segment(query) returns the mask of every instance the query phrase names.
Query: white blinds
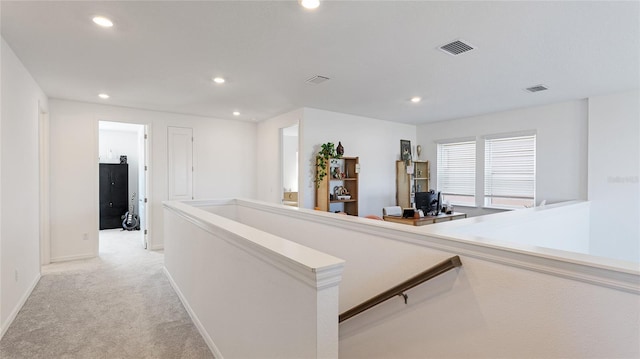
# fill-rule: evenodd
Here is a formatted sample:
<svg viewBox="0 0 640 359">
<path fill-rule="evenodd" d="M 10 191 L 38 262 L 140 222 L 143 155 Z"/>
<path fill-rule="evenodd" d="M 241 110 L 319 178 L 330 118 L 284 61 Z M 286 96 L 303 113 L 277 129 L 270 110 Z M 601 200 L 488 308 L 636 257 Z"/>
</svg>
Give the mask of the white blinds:
<svg viewBox="0 0 640 359">
<path fill-rule="evenodd" d="M 485 139 L 485 197 L 496 197 L 511 198 L 534 199 L 535 195 L 535 169 L 536 135 L 490 139 Z"/>
<path fill-rule="evenodd" d="M 444 194 L 456 195 L 475 196 L 475 181 L 476 159 L 476 141 L 467 141 L 466 142 L 444 143 L 438 144 L 437 161 L 437 188 Z"/>
</svg>

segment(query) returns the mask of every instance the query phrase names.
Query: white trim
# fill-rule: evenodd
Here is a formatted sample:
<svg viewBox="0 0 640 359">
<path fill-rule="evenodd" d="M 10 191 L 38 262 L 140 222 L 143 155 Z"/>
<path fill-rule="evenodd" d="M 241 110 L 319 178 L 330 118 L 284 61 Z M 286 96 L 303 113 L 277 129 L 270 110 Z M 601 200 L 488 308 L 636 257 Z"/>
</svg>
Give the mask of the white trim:
<svg viewBox="0 0 640 359">
<path fill-rule="evenodd" d="M 477 141 L 479 137 L 473 136 L 468 136 L 466 137 L 454 138 L 440 139 L 434 140 L 435 145 L 436 144 L 447 144 L 461 142 L 466 142 Z"/>
<path fill-rule="evenodd" d="M 49 114 L 42 109 L 39 102 L 39 124 L 38 128 L 39 136 L 39 227 L 40 261 L 40 266 L 45 265 L 50 263 L 51 259 L 50 210 L 50 169 L 49 126 L 50 128 Z"/>
<path fill-rule="evenodd" d="M 99 115 L 94 118 L 96 123 L 95 142 L 97 145 L 95 149 L 96 167 L 96 191 L 97 199 L 96 197 L 97 210 L 95 216 L 96 221 L 95 226 L 96 230 L 95 234 L 97 239 L 95 245 L 96 256 L 99 256 L 99 162 L 99 146 L 100 122 L 118 123 L 118 124 L 142 126 L 147 137 L 145 144 L 146 148 L 144 149 L 145 155 L 144 161 L 147 167 L 145 182 L 146 181 L 145 195 L 148 201 L 146 207 L 146 219 L 147 233 L 146 237 L 147 243 L 147 250 L 158 250 L 163 249 L 163 244 L 154 246 L 153 241 L 153 186 L 152 182 L 153 174 L 152 155 L 153 147 L 153 136 L 152 132 L 153 124 L 149 122 L 145 122 L 131 121 L 125 118 L 119 118 L 113 119 L 109 116 L 103 115 Z"/>
<path fill-rule="evenodd" d="M 51 258 L 51 263 L 79 260 L 89 259 L 97 257 L 92 253 L 88 254 L 75 255 L 58 257 Z"/>
<path fill-rule="evenodd" d="M 504 206 L 490 205 L 486 205 L 479 208 L 492 209 L 493 209 L 509 211 L 524 208 L 521 206 Z"/>
<path fill-rule="evenodd" d="M 338 285 L 341 280 L 345 261 L 338 258 L 275 236 L 240 223 L 214 214 L 190 205 L 190 201 L 181 202 L 175 201 L 164 202 L 163 207 L 207 232 L 248 253 L 264 261 L 313 288 L 322 289 Z M 298 247 L 294 253 L 288 253 L 281 251 L 277 245 L 271 245 L 274 240 L 278 242 L 284 241 L 293 246 Z M 198 201 L 199 206 L 208 201 Z M 225 205 L 229 201 L 222 201 Z"/>
<path fill-rule="evenodd" d="M 447 226 L 467 224 L 475 218 L 418 227 L 350 216 L 342 216 L 329 213 L 245 199 L 236 200 L 198 201 L 197 206 L 212 206 L 234 204 L 313 222 L 330 225 L 336 227 L 410 243 L 451 253 L 476 258 L 514 267 L 525 269 L 633 293 L 640 293 L 640 273 L 637 264 L 583 254 L 537 247 L 524 246 L 493 241 L 483 238 L 475 238 L 471 236 L 453 235 L 446 231 Z M 571 202 L 500 213 L 502 215 L 531 210 L 535 211 L 548 210 L 567 205 L 579 205 L 585 202 Z M 481 220 L 482 216 L 474 219 Z M 185 202 L 186 206 L 191 202 Z"/>
<path fill-rule="evenodd" d="M 510 132 L 502 133 L 496 133 L 486 134 L 481 136 L 481 139 L 486 140 L 491 140 L 503 138 L 518 137 L 532 136 L 536 136 L 537 134 L 537 130 L 533 129 L 531 130 L 526 130 Z"/>
<path fill-rule="evenodd" d="M 31 294 L 35 288 L 39 281 L 41 277 L 40 273 L 38 273 L 35 279 L 27 290 L 20 299 L 19 301 L 11 312 L 4 323 L 0 324 L 0 341 L 4 335 L 13 322 Z"/>
<path fill-rule="evenodd" d="M 183 294 L 167 269 L 163 265 L 163 271 L 167 278 L 170 284 L 178 296 L 188 314 L 211 351 L 215 358 L 219 359 L 223 359 L 223 355 L 213 341 L 213 340 L 191 307 Z"/>
</svg>

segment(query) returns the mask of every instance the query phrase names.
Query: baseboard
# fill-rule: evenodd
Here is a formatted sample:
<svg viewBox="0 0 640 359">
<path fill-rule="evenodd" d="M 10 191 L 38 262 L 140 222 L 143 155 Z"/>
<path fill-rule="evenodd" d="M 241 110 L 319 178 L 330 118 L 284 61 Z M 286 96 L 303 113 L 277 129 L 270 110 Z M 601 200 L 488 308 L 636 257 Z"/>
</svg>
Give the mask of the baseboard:
<svg viewBox="0 0 640 359">
<path fill-rule="evenodd" d="M 168 271 L 164 266 L 163 270 L 169 281 L 172 287 L 178 296 L 184 307 L 197 328 L 202 337 L 216 359 L 223 359 L 222 354 L 215 344 L 207 331 L 199 320 L 197 316 L 188 303 L 184 296 Z"/>
<path fill-rule="evenodd" d="M 150 250 L 164 250 L 164 245 L 156 245 L 154 246 L 150 246 Z"/>
<path fill-rule="evenodd" d="M 83 254 L 81 255 L 67 256 L 51 258 L 50 261 L 51 263 L 58 262 L 63 262 L 68 261 L 79 260 L 95 258 L 97 256 L 93 254 Z"/>
<path fill-rule="evenodd" d="M 10 314 L 7 319 L 5 323 L 0 324 L 0 341 L 10 326 L 17 316 L 17 315 L 24 305 L 39 281 L 41 277 L 41 273 L 38 273 L 35 279 L 28 289 L 23 295 L 20 299 L 16 306 Z"/>
</svg>

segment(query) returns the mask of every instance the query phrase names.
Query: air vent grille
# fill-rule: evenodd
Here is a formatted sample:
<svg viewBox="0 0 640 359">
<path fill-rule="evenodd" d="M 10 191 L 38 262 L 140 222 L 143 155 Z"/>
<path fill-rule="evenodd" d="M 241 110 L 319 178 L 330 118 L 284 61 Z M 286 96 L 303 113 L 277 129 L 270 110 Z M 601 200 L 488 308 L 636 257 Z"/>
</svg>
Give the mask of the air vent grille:
<svg viewBox="0 0 640 359">
<path fill-rule="evenodd" d="M 473 50 L 474 48 L 473 46 L 460 40 L 456 40 L 456 41 L 451 42 L 440 47 L 441 50 L 449 54 L 456 56 L 463 53 Z"/>
<path fill-rule="evenodd" d="M 306 80 L 307 83 L 314 84 L 316 85 L 326 81 L 330 79 L 330 78 L 324 76 L 316 75 Z"/>
<path fill-rule="evenodd" d="M 544 85 L 536 85 L 525 89 L 528 91 L 533 93 L 534 92 L 538 92 L 548 90 L 548 89 L 549 88 Z"/>
</svg>

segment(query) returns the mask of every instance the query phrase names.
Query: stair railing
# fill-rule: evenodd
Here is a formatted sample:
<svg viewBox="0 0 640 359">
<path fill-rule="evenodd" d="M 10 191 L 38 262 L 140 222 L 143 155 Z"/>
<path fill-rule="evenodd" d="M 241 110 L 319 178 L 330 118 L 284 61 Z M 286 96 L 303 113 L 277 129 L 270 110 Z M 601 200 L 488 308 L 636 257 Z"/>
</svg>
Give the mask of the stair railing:
<svg viewBox="0 0 640 359">
<path fill-rule="evenodd" d="M 455 256 L 441 262 L 413 277 L 371 298 L 339 315 L 339 321 L 340 323 L 377 305 L 387 300 L 396 296 L 403 296 L 406 305 L 409 296 L 404 292 L 422 283 L 448 271 L 462 265 L 459 256 Z"/>
</svg>

